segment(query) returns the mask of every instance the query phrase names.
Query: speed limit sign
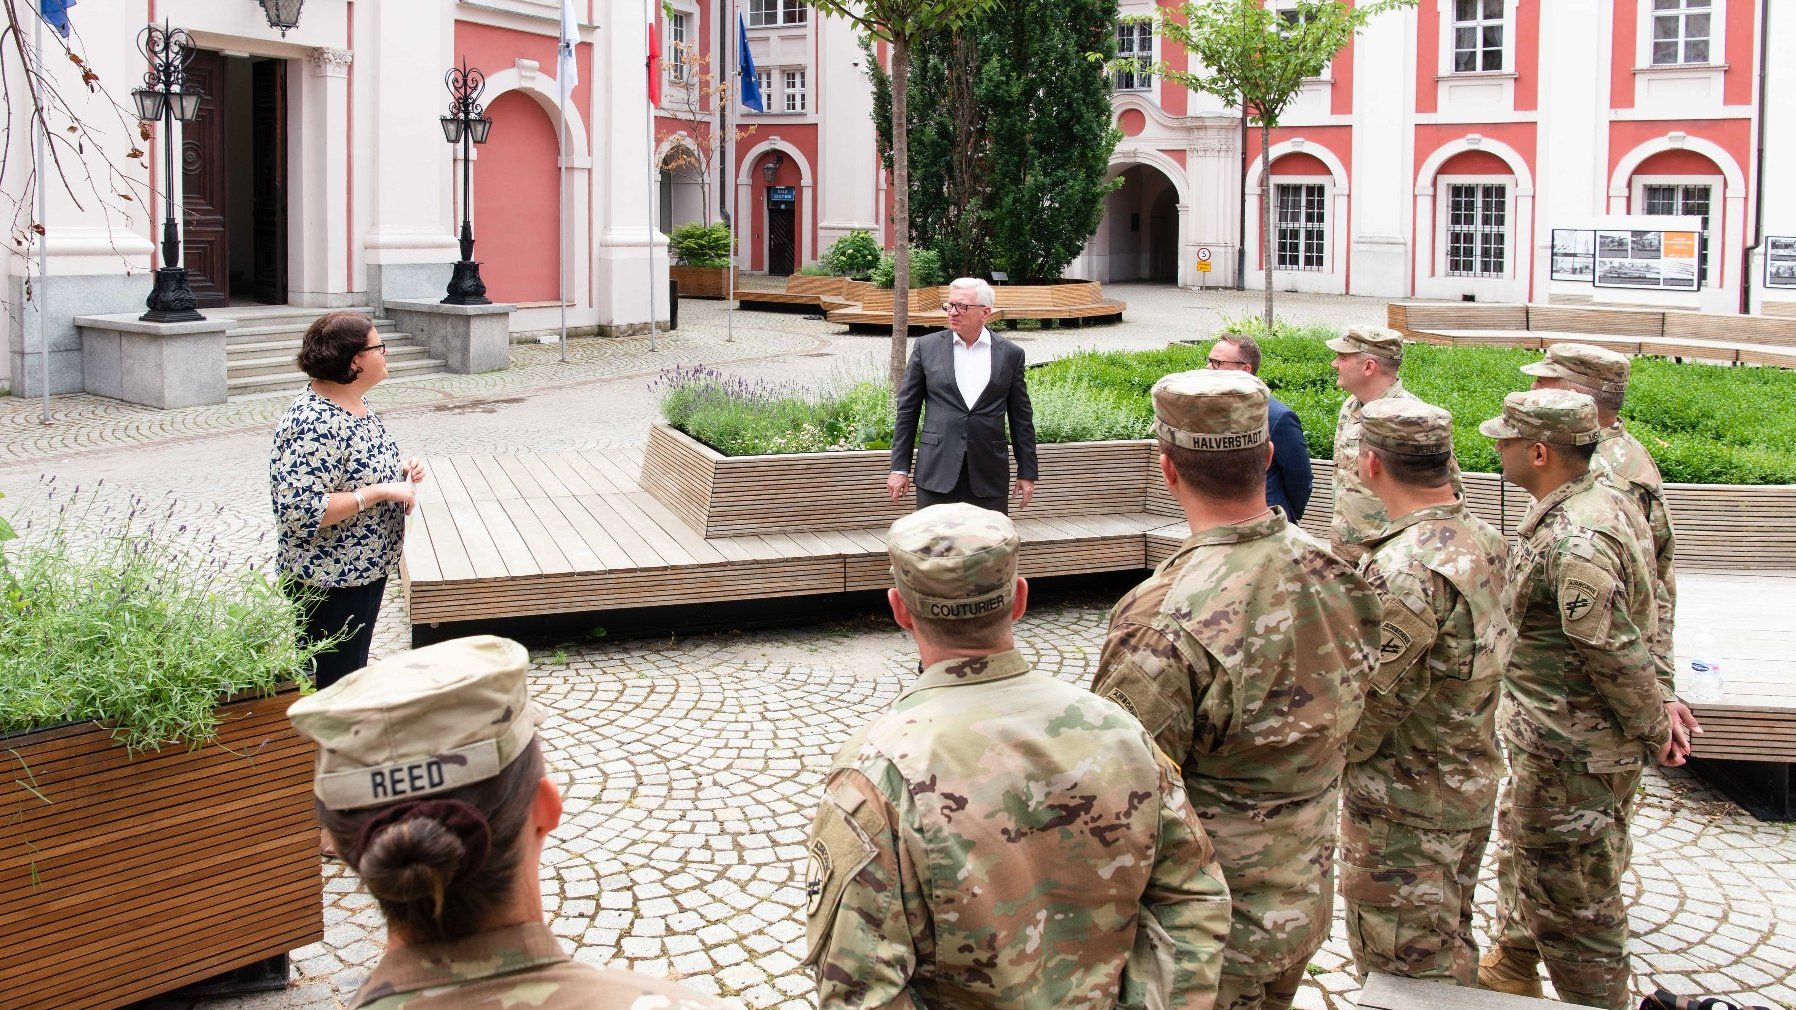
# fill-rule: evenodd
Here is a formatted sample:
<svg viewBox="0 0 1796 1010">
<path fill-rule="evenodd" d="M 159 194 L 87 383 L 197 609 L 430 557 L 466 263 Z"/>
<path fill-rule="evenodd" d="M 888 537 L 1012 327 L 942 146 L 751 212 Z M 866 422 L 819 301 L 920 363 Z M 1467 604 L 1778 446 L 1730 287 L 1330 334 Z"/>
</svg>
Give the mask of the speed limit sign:
<svg viewBox="0 0 1796 1010">
<path fill-rule="evenodd" d="M 1197 263 L 1197 270 L 1201 273 L 1207 273 L 1211 271 L 1212 267 L 1212 252 L 1209 247 L 1201 246 L 1197 249 L 1196 257 Z"/>
</svg>

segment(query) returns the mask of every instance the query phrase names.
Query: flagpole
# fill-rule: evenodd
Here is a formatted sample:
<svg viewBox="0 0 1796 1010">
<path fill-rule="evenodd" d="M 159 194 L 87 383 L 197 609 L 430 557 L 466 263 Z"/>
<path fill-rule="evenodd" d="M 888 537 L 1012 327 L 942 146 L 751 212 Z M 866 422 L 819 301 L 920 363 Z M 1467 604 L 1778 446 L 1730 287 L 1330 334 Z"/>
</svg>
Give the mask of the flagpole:
<svg viewBox="0 0 1796 1010">
<path fill-rule="evenodd" d="M 652 51 L 645 54 L 647 73 L 645 77 L 648 151 L 650 159 L 647 175 L 649 225 L 647 235 L 650 351 L 657 351 L 657 308 L 654 266 L 655 244 L 654 238 L 658 231 L 659 204 L 657 190 L 658 167 L 655 157 L 655 125 L 654 78 L 660 71 L 656 57 L 660 51 L 658 41 Z M 648 0 L 648 40 L 655 40 L 655 12 L 656 0 Z"/>
<path fill-rule="evenodd" d="M 35 156 L 34 176 L 37 193 L 37 224 L 45 230 L 37 235 L 38 257 L 38 279 L 37 292 L 41 390 L 42 400 L 41 424 L 51 425 L 50 402 L 50 351 L 48 322 L 47 249 L 47 185 L 44 176 L 46 157 L 45 147 L 47 125 L 43 120 L 42 107 L 34 103 L 35 137 Z M 41 12 L 34 25 L 34 44 L 40 68 L 44 67 L 43 19 Z"/>
<path fill-rule="evenodd" d="M 726 48 L 726 61 L 734 63 L 736 70 L 725 79 L 734 83 L 724 94 L 724 135 L 721 146 L 725 156 L 724 184 L 728 187 L 723 195 L 730 241 L 726 269 L 726 342 L 733 342 L 733 323 L 736 300 L 734 296 L 734 280 L 737 265 L 735 183 L 733 108 L 741 93 L 740 34 L 740 27 L 736 33 L 728 33 L 732 41 Z M 730 1 L 730 20 L 739 20 L 735 0 Z"/>
<path fill-rule="evenodd" d="M 565 141 L 567 130 L 566 106 L 570 97 L 564 73 L 560 82 L 561 101 L 559 111 L 560 121 L 557 125 L 558 145 L 558 298 L 560 313 L 560 351 L 559 360 L 564 363 L 568 361 L 567 348 L 566 290 L 567 278 L 567 238 L 565 198 L 566 194 L 566 160 Z"/>
</svg>

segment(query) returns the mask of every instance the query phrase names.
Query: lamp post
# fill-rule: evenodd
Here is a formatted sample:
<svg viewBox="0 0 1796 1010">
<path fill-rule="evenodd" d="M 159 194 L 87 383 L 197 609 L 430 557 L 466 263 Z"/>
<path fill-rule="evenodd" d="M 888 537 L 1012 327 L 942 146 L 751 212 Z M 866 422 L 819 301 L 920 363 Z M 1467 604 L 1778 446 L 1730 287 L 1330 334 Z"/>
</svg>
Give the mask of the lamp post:
<svg viewBox="0 0 1796 1010">
<path fill-rule="evenodd" d="M 472 259 L 474 241 L 471 225 L 471 145 L 486 143 L 492 123 L 477 100 L 484 88 L 484 75 L 480 70 L 468 68 L 465 59 L 460 67 L 453 67 L 445 74 L 445 82 L 451 95 L 450 114 L 439 118 L 445 137 L 451 145 L 461 144 L 463 160 L 462 197 L 462 217 L 460 235 L 461 260 L 455 263 L 444 304 L 465 305 L 491 304 L 479 274 L 479 264 Z"/>
<path fill-rule="evenodd" d="M 785 160 L 783 153 L 776 152 L 772 157 L 763 162 L 761 167 L 764 180 L 770 185 L 774 182 Z"/>
<path fill-rule="evenodd" d="M 186 269 L 180 265 L 181 246 L 174 201 L 174 121 L 189 122 L 196 119 L 202 94 L 186 82 L 185 69 L 193 54 L 193 41 L 185 31 L 170 28 L 166 22 L 163 26 L 149 25 L 139 34 L 138 47 L 149 63 L 143 86 L 131 92 L 140 118 L 143 122 L 163 121 L 165 217 L 160 263 L 151 292 L 146 301 L 147 311 L 140 319 L 151 322 L 183 322 L 203 319 L 188 281 Z"/>
</svg>

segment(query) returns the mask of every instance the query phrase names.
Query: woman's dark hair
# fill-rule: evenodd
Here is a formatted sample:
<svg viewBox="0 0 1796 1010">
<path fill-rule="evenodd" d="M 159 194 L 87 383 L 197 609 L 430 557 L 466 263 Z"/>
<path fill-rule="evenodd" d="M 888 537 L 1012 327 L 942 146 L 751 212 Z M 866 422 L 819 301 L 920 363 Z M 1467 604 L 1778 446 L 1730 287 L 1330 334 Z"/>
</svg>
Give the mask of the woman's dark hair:
<svg viewBox="0 0 1796 1010">
<path fill-rule="evenodd" d="M 366 825 L 392 810 L 393 804 L 336 812 L 316 803 L 317 815 L 348 863 L 357 870 L 370 893 L 377 899 L 390 927 L 414 943 L 463 938 L 482 931 L 509 899 L 520 859 L 519 847 L 545 766 L 536 739 L 494 778 L 427 797 L 429 801 L 460 801 L 481 812 L 490 830 L 490 849 L 478 868 L 463 872 L 471 847 L 461 834 L 436 817 L 424 814 L 406 816 L 389 825 L 377 826 L 368 839 L 360 838 Z"/>
<path fill-rule="evenodd" d="M 314 379 L 344 384 L 352 383 L 360 372 L 352 366 L 354 357 L 367 346 L 368 336 L 374 326 L 368 316 L 352 312 L 332 312 L 314 321 L 305 332 L 297 361 L 301 370 Z"/>
</svg>

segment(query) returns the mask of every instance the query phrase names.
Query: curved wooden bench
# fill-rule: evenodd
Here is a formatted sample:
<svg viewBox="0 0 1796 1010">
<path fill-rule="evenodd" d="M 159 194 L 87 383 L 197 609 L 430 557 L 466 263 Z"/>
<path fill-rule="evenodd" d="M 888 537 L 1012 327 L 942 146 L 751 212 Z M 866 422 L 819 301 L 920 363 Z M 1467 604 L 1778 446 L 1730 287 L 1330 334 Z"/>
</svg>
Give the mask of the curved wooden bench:
<svg viewBox="0 0 1796 1010">
<path fill-rule="evenodd" d="M 746 309 L 775 310 L 797 307 L 821 309 L 824 298 L 837 298 L 852 282 L 848 278 L 794 275 L 787 278 L 785 290 L 780 292 L 736 290 L 738 307 Z"/>
<path fill-rule="evenodd" d="M 1646 310 L 1580 306 L 1484 305 L 1469 303 L 1393 302 L 1387 308 L 1387 323 L 1410 340 L 1445 346 L 1502 346 L 1538 349 L 1565 342 L 1589 343 L 1622 353 L 1732 364 L 1753 364 L 1796 369 L 1796 320 L 1777 317 L 1715 314 L 1673 310 Z"/>
<path fill-rule="evenodd" d="M 1127 303 L 1104 297 L 1098 282 L 1075 282 L 1050 285 L 1003 285 L 995 288 L 996 302 L 992 318 L 1013 325 L 1020 320 L 1034 320 L 1050 325 L 1069 320 L 1081 326 L 1086 322 L 1120 322 Z M 858 295 L 854 303 L 833 307 L 825 305 L 827 319 L 849 325 L 851 329 L 891 327 L 892 297 L 891 289 L 847 290 L 839 297 L 845 301 Z M 911 290 L 909 325 L 914 329 L 937 329 L 947 326 L 947 315 L 938 308 L 947 297 L 947 286 Z"/>
</svg>

